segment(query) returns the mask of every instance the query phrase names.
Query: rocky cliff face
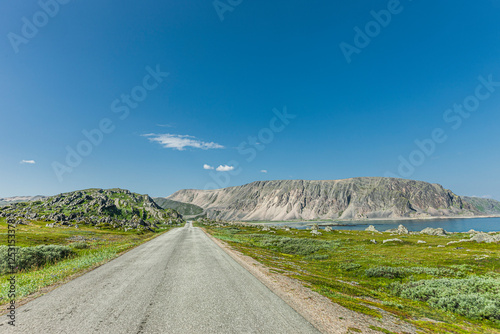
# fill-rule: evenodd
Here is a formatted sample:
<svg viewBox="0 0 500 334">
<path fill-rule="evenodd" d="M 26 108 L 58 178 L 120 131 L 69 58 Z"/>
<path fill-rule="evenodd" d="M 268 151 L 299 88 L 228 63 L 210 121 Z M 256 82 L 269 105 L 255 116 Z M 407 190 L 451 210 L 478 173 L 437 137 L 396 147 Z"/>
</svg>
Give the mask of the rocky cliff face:
<svg viewBox="0 0 500 334">
<path fill-rule="evenodd" d="M 473 206 L 449 190 L 444 189 L 441 185 L 403 179 L 367 177 L 341 180 L 321 181 L 290 180 L 276 181 L 260 181 L 241 186 L 214 190 L 181 190 L 167 198 L 173 200 L 193 204 L 204 208 L 209 218 L 218 218 L 228 220 L 284 220 L 393 218 L 399 218 L 443 216 L 473 216 L 481 213 Z"/>
<path fill-rule="evenodd" d="M 161 223 L 176 222 L 183 218 L 177 211 L 170 209 L 165 210 L 160 207 L 147 195 L 136 194 L 124 189 L 87 189 L 58 195 L 33 201 L 16 203 L 6 206 L 0 207 L 0 217 L 34 220 L 41 220 L 52 221 L 67 225 L 74 223 L 86 223 L 94 225 L 108 224 L 114 227 L 126 227 L 136 228 L 141 226 L 148 227 Z"/>
</svg>

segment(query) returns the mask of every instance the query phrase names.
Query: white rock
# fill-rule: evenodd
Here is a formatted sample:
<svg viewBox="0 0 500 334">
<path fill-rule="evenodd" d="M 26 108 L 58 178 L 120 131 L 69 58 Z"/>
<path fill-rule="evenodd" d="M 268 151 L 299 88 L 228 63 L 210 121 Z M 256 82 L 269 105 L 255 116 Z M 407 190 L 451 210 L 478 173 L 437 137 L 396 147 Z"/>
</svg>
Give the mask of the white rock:
<svg viewBox="0 0 500 334">
<path fill-rule="evenodd" d="M 383 242 L 384 244 L 388 242 L 403 242 L 402 240 L 395 238 L 393 239 L 389 239 L 383 240 Z"/>
<path fill-rule="evenodd" d="M 404 226 L 400 224 L 398 227 L 397 232 L 399 234 L 409 234 L 409 233 L 408 229 Z"/>
</svg>

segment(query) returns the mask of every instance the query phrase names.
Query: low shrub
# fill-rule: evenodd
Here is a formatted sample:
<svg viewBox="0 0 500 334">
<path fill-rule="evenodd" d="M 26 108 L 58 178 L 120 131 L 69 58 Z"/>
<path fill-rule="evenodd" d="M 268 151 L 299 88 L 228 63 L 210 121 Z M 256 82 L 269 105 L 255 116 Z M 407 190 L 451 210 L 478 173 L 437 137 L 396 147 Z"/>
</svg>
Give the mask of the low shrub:
<svg viewBox="0 0 500 334">
<path fill-rule="evenodd" d="M 393 279 L 394 278 L 402 278 L 406 276 L 406 271 L 402 268 L 396 267 L 380 266 L 378 267 L 374 267 L 370 268 L 365 271 L 366 276 L 371 277 L 381 277 Z"/>
<path fill-rule="evenodd" d="M 407 277 L 405 276 L 409 275 L 415 275 L 424 274 L 437 277 L 446 276 L 457 277 L 461 277 L 465 275 L 465 271 L 456 271 L 452 269 L 448 268 L 421 267 L 398 267 L 380 266 L 376 267 L 370 268 L 365 271 L 366 276 L 371 277 L 399 278 Z"/>
<path fill-rule="evenodd" d="M 329 258 L 329 255 L 325 254 L 313 254 L 305 257 L 305 259 L 310 261 L 317 260 L 325 260 Z"/>
<path fill-rule="evenodd" d="M 353 271 L 358 269 L 362 266 L 360 264 L 349 262 L 345 262 L 338 265 L 339 268 L 345 271 Z"/>
<path fill-rule="evenodd" d="M 432 307 L 453 312 L 474 319 L 481 319 L 500 320 L 500 278 L 472 276 L 464 279 L 452 279 L 448 278 L 425 280 L 403 284 L 399 283 L 390 283 L 389 288 L 392 293 L 400 297 L 427 302 Z"/>
<path fill-rule="evenodd" d="M 72 244 L 71 243 L 71 247 L 75 248 L 76 249 L 86 249 L 90 248 L 90 244 L 87 244 L 89 243 L 82 241 L 78 241 L 80 242 L 76 242 Z"/>
<path fill-rule="evenodd" d="M 340 241 L 331 241 L 303 238 L 293 238 L 270 235 L 255 234 L 249 236 L 255 245 L 277 251 L 282 253 L 307 256 L 321 250 L 330 250 L 340 245 Z"/>
<path fill-rule="evenodd" d="M 15 247 L 15 260 L 17 271 L 26 271 L 31 269 L 34 267 L 40 267 L 48 263 L 54 263 L 62 259 L 68 258 L 74 254 L 74 252 L 69 246 L 51 245 L 38 245 L 40 246 L 28 247 Z M 10 272 L 8 253 L 9 246 L 0 246 L 0 275 L 2 275 Z"/>
</svg>

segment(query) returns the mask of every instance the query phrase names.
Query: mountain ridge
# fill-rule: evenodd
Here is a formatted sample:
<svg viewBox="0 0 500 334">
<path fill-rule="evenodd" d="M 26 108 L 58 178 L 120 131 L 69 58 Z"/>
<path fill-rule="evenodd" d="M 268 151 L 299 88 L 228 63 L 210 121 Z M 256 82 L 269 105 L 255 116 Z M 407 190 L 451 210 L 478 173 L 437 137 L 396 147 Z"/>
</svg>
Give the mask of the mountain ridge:
<svg viewBox="0 0 500 334">
<path fill-rule="evenodd" d="M 401 218 L 459 217 L 472 217 L 484 214 L 475 206 L 449 190 L 438 184 L 412 180 L 377 177 L 361 177 L 337 180 L 283 180 L 257 181 L 244 185 L 212 190 L 183 189 L 167 197 L 172 200 L 196 205 L 202 207 L 209 218 L 218 218 L 226 220 L 302 220 L 325 219 L 358 220 L 384 218 L 392 219 Z"/>
</svg>

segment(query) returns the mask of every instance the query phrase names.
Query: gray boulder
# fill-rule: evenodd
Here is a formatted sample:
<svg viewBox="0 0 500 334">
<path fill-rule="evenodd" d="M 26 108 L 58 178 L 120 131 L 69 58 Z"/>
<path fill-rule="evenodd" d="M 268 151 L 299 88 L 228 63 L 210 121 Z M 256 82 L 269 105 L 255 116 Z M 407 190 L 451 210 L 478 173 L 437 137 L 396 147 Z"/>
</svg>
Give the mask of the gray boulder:
<svg viewBox="0 0 500 334">
<path fill-rule="evenodd" d="M 479 243 L 485 242 L 483 243 L 496 243 L 500 242 L 500 234 L 492 235 L 485 233 L 479 233 L 475 235 L 469 240 L 474 241 L 475 241 Z"/>
<path fill-rule="evenodd" d="M 398 234 L 409 234 L 409 233 L 408 229 L 404 226 L 403 225 L 399 225 L 397 231 Z"/>
<path fill-rule="evenodd" d="M 421 231 L 421 233 L 429 235 L 440 236 L 446 236 L 447 234 L 447 232 L 442 228 L 435 228 L 427 227 Z"/>
</svg>

